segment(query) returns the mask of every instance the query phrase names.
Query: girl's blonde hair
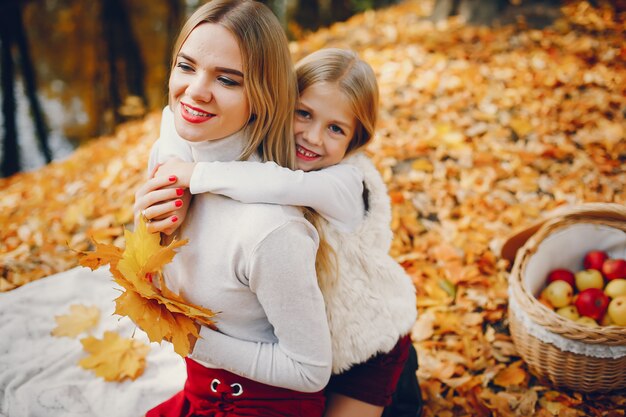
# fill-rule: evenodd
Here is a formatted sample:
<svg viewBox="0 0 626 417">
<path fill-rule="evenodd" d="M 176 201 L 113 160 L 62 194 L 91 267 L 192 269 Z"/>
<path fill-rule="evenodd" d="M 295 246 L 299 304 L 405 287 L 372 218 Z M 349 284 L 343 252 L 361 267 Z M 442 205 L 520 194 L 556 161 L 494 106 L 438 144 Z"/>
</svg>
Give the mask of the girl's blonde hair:
<svg viewBox="0 0 626 417">
<path fill-rule="evenodd" d="M 295 168 L 295 144 L 293 136 L 293 116 L 297 98 L 296 80 L 286 36 L 278 20 L 266 6 L 253 0 L 212 0 L 196 10 L 185 23 L 179 34 L 174 46 L 171 69 L 176 65 L 177 56 L 183 44 L 191 32 L 199 25 L 205 23 L 219 24 L 231 32 L 237 40 L 242 55 L 245 90 L 250 108 L 250 122 L 245 126 L 248 142 L 239 159 L 245 160 L 257 150 L 264 162 L 270 160 L 289 168 Z"/>
<path fill-rule="evenodd" d="M 301 94 L 310 86 L 319 83 L 325 83 L 334 84 L 344 95 L 349 101 L 357 123 L 356 129 L 347 149 L 347 154 L 366 145 L 373 137 L 377 121 L 379 93 L 376 77 L 372 68 L 353 51 L 335 48 L 328 48 L 319 50 L 308 55 L 299 61 L 296 65 L 296 73 L 298 85 L 298 90 Z"/>
<path fill-rule="evenodd" d="M 296 73 L 300 95 L 309 87 L 318 83 L 326 83 L 334 85 L 348 100 L 356 120 L 356 128 L 348 146 L 346 154 L 354 151 L 366 145 L 373 137 L 377 119 L 379 94 L 377 81 L 373 69 L 353 51 L 334 48 L 328 48 L 319 50 L 308 55 L 299 61 L 296 65 Z M 320 236 L 320 242 L 316 259 L 316 267 L 318 275 L 318 282 L 323 291 L 327 290 L 332 287 L 338 278 L 338 269 L 336 253 L 324 238 L 320 215 L 312 209 L 305 209 L 305 216 L 316 228 Z"/>
</svg>

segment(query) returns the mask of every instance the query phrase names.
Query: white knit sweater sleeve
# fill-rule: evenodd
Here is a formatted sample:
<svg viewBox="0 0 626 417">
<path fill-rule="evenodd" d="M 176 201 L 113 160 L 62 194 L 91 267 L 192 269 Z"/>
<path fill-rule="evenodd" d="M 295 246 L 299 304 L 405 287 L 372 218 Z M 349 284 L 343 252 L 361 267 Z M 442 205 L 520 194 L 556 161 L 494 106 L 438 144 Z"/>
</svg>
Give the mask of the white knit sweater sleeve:
<svg viewBox="0 0 626 417">
<path fill-rule="evenodd" d="M 209 192 L 222 195 L 246 203 L 267 203 L 311 207 L 341 231 L 354 231 L 364 218 L 363 187 L 363 173 L 353 165 L 339 164 L 316 171 L 305 172 L 301 170 L 292 170 L 280 166 L 273 162 L 235 162 L 200 162 L 196 164 L 190 182 L 190 190 L 192 194 Z"/>
<path fill-rule="evenodd" d="M 153 144 L 150 155 L 148 167 L 148 172 L 151 172 L 156 165 L 163 163 L 168 159 L 172 157 L 176 157 L 188 162 L 193 162 L 191 149 L 187 142 L 178 135 L 175 129 L 172 111 L 167 106 L 163 109 L 162 114 L 159 139 Z"/>
<path fill-rule="evenodd" d="M 201 337 L 196 343 L 192 357 L 262 383 L 307 392 L 315 392 L 324 388 L 330 377 L 332 360 L 330 334 L 326 318 L 324 301 L 318 286 L 314 265 L 317 247 L 317 237 L 310 227 L 301 222 L 291 221 L 269 234 L 255 249 L 249 267 L 248 275 L 250 288 L 256 295 L 274 329 L 275 342 L 255 342 L 232 337 L 205 327 L 201 328 Z M 312 262 L 304 262 L 308 258 Z"/>
</svg>

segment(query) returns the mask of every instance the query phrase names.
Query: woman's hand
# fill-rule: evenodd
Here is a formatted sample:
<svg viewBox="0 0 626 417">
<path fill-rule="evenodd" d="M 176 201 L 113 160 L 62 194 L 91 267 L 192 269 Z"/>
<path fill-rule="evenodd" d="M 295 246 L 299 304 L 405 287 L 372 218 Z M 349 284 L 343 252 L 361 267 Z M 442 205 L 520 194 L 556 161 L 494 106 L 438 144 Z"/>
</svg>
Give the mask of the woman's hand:
<svg viewBox="0 0 626 417">
<path fill-rule="evenodd" d="M 141 215 L 145 216 L 147 223 L 147 228 L 148 232 L 153 233 L 161 232 L 169 236 L 176 231 L 185 218 L 191 199 L 191 195 L 189 191 L 181 187 L 176 175 L 160 176 L 157 170 L 157 175 L 149 180 L 140 187 L 135 194 L 135 202 L 133 210 L 136 225 Z"/>
</svg>

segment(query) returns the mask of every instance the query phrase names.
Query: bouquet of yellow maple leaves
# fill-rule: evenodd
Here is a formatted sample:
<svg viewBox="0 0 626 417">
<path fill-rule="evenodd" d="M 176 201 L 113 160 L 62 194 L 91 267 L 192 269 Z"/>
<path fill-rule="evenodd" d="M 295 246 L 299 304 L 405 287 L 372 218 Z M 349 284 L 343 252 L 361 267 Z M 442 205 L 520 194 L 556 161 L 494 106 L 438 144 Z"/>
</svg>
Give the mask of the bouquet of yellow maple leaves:
<svg viewBox="0 0 626 417">
<path fill-rule="evenodd" d="M 163 266 L 170 262 L 176 254 L 175 249 L 187 244 L 187 240 L 174 240 L 166 246 L 161 245 L 160 235 L 156 233 L 152 234 L 147 231 L 145 220 L 142 216 L 135 231 L 125 230 L 124 234 L 126 245 L 124 250 L 112 244 L 104 244 L 93 241 L 96 249 L 92 252 L 81 252 L 79 263 L 94 270 L 108 263 L 114 279 L 124 290 L 120 296 L 115 299 L 116 308 L 114 313 L 123 316 L 127 316 L 146 333 L 150 341 L 159 342 L 166 340 L 173 344 L 175 352 L 184 357 L 190 353 L 192 339 L 198 339 L 199 333 L 195 322 L 214 327 L 212 318 L 216 315 L 210 310 L 187 302 L 179 295 L 168 289 L 163 278 L 162 271 Z"/>
</svg>

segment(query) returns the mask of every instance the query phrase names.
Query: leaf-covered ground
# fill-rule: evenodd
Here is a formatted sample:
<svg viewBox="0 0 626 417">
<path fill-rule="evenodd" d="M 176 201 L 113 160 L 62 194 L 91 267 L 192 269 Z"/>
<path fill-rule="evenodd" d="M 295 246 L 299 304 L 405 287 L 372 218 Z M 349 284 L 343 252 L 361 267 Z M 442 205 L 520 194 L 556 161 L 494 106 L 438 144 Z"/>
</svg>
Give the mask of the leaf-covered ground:
<svg viewBox="0 0 626 417">
<path fill-rule="evenodd" d="M 563 17 L 544 30 L 527 30 L 523 24 L 495 29 L 468 27 L 453 18 L 436 26 L 422 17 L 429 11 L 417 0 L 384 10 L 366 13 L 313 34 L 292 45 L 294 59 L 323 46 L 353 47 L 376 69 L 381 89 L 381 120 L 376 140 L 369 148 L 388 185 L 393 205 L 394 255 L 413 277 L 418 293 L 419 318 L 412 334 L 420 356 L 420 380 L 426 403 L 425 416 L 624 416 L 626 393 L 590 395 L 554 390 L 535 381 L 517 355 L 507 329 L 507 262 L 499 258 L 499 248 L 508 234 L 557 206 L 594 201 L 626 203 L 626 35 L 626 18 L 607 6 L 595 8 L 584 2 L 573 2 L 562 8 Z M 130 222 L 134 188 L 142 181 L 150 145 L 158 135 L 159 113 L 154 113 L 140 121 L 122 125 L 114 136 L 100 138 L 81 148 L 68 158 L 39 170 L 0 180 L 0 292 L 78 265 L 75 251 L 88 249 L 88 233 L 97 240 L 122 245 L 123 225 Z"/>
</svg>

